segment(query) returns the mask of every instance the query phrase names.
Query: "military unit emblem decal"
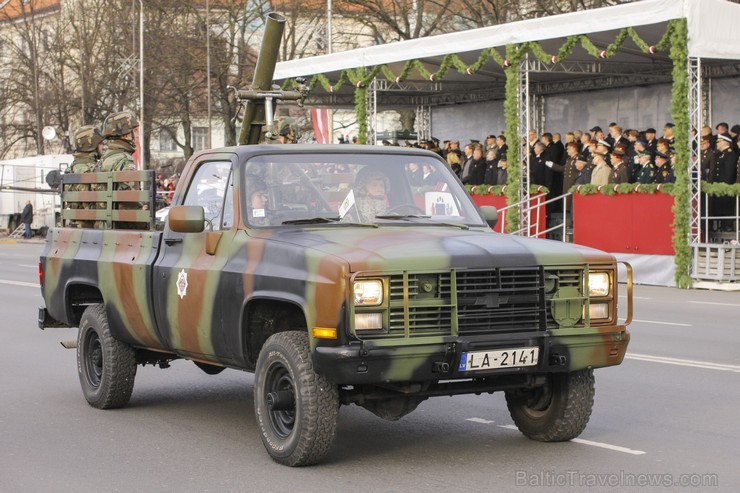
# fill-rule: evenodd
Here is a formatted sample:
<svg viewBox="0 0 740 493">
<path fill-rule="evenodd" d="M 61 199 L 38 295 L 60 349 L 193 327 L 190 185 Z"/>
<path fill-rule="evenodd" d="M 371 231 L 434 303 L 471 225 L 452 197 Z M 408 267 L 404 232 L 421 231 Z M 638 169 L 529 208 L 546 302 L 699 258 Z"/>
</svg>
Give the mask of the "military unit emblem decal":
<svg viewBox="0 0 740 493">
<path fill-rule="evenodd" d="M 186 296 L 187 292 L 188 282 L 187 278 L 187 274 L 183 268 L 178 274 L 177 282 L 176 283 L 178 296 L 182 299 Z"/>
</svg>

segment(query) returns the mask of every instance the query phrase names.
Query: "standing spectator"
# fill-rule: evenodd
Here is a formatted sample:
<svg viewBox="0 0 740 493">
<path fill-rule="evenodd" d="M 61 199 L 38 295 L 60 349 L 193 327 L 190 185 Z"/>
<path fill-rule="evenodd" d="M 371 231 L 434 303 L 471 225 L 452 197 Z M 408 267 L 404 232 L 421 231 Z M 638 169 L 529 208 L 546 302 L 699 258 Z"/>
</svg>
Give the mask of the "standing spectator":
<svg viewBox="0 0 740 493">
<path fill-rule="evenodd" d="M 484 180 L 484 184 L 495 184 L 497 179 L 498 171 L 498 164 L 497 151 L 493 149 L 489 149 L 486 154 L 486 166 Z"/>
<path fill-rule="evenodd" d="M 563 143 L 561 139 L 561 133 L 554 133 L 552 139 L 552 144 L 555 150 L 555 162 L 559 164 L 564 163 L 565 157 L 565 148 Z"/>
<path fill-rule="evenodd" d="M 700 151 L 700 161 L 701 179 L 703 180 L 712 181 L 712 177 L 715 171 L 717 159 L 717 152 L 713 149 L 711 136 L 706 136 L 701 138 Z"/>
<path fill-rule="evenodd" d="M 706 137 L 710 138 L 710 144 L 712 149 L 716 148 L 715 147 L 716 141 L 716 136 L 714 135 L 711 127 L 707 125 L 704 125 L 701 130 L 701 137 L 702 139 Z"/>
<path fill-rule="evenodd" d="M 31 228 L 31 224 L 33 220 L 33 208 L 32 204 L 30 200 L 28 200 L 21 214 L 21 221 L 25 227 L 25 231 L 24 238 L 28 239 L 32 238 L 33 234 Z"/>
<path fill-rule="evenodd" d="M 560 165 L 556 164 L 551 168 L 554 173 L 560 173 L 563 175 L 562 182 L 562 194 L 566 194 L 574 184 L 579 174 L 579 171 L 576 166 L 576 160 L 581 159 L 578 152 L 578 143 L 574 142 L 570 142 L 566 147 L 567 156 L 564 165 Z"/>
<path fill-rule="evenodd" d="M 611 156 L 612 171 L 609 177 L 609 183 L 618 184 L 625 183 L 629 183 L 629 168 L 623 163 L 624 156 L 624 152 L 621 147 L 616 147 Z"/>
<path fill-rule="evenodd" d="M 645 139 L 647 142 L 646 149 L 652 154 L 653 158 L 657 149 L 656 132 L 655 128 L 649 128 L 645 130 Z"/>
<path fill-rule="evenodd" d="M 545 145 L 541 142 L 537 142 L 534 147 L 533 151 L 533 155 L 530 159 L 530 167 L 529 171 L 530 177 L 530 184 L 545 186 L 549 186 L 550 182 L 547 177 L 551 175 L 551 172 L 546 163 Z"/>
<path fill-rule="evenodd" d="M 498 171 L 496 180 L 495 185 L 507 185 L 508 181 L 508 163 L 507 156 L 503 153 L 498 159 L 497 165 Z"/>
<path fill-rule="evenodd" d="M 506 156 L 508 152 L 508 148 L 506 136 L 504 134 L 500 134 L 496 140 L 498 148 L 497 151 L 497 159 L 501 159 L 502 156 Z"/>
<path fill-rule="evenodd" d="M 578 156 L 575 161 L 575 166 L 577 170 L 577 173 L 574 185 L 582 185 L 591 183 L 592 170 L 588 164 L 587 160 L 581 156 Z"/>
<path fill-rule="evenodd" d="M 582 134 L 578 141 L 580 144 L 579 154 L 580 154 L 584 157 L 588 158 L 590 154 L 590 145 L 592 138 L 590 133 L 587 132 Z"/>
<path fill-rule="evenodd" d="M 475 144 L 473 148 L 469 169 L 467 176 L 465 174 L 465 168 L 463 171 L 463 178 L 462 180 L 464 184 L 477 185 L 483 184 L 485 176 L 486 164 L 483 154 L 483 146 L 480 144 Z"/>
<path fill-rule="evenodd" d="M 656 171 L 656 167 L 652 160 L 651 154 L 645 150 L 638 153 L 638 158 L 640 167 L 636 176 L 636 182 L 642 184 L 651 184 L 655 182 Z"/>
<path fill-rule="evenodd" d="M 656 173 L 654 183 L 668 183 L 672 182 L 673 171 L 671 166 L 671 162 L 670 155 L 666 154 L 662 152 L 656 152 Z"/>
<path fill-rule="evenodd" d="M 473 144 L 469 142 L 464 148 L 464 157 L 461 159 L 462 161 L 461 165 L 462 169 L 460 175 L 460 177 L 463 183 L 467 183 L 468 178 L 470 173 L 471 166 L 473 159 Z"/>
<path fill-rule="evenodd" d="M 455 151 L 457 152 L 449 151 L 447 155 L 447 162 L 453 172 L 460 178 L 462 169 L 459 150 Z"/>
<path fill-rule="evenodd" d="M 736 182 L 736 170 L 738 160 L 737 155 L 732 148 L 732 139 L 728 133 L 722 133 L 717 136 L 717 158 L 715 170 L 711 181 L 715 183 L 721 183 L 732 184 Z"/>
<path fill-rule="evenodd" d="M 740 125 L 738 124 L 734 124 L 731 128 L 729 133 L 732 138 L 732 142 L 734 153 L 738 154 L 740 150 L 738 146 L 738 139 L 740 136 Z"/>
<path fill-rule="evenodd" d="M 422 186 L 433 186 L 437 184 L 437 175 L 433 168 L 430 164 L 426 163 L 422 165 Z"/>
<path fill-rule="evenodd" d="M 410 162 L 407 166 L 407 174 L 410 186 L 421 186 L 423 181 L 422 171 L 417 163 Z"/>
<path fill-rule="evenodd" d="M 608 184 L 611 171 L 611 168 L 607 164 L 605 158 L 605 154 L 599 151 L 595 151 L 592 153 L 593 157 L 593 162 L 595 166 L 592 171 L 591 184 L 601 186 Z"/>
</svg>

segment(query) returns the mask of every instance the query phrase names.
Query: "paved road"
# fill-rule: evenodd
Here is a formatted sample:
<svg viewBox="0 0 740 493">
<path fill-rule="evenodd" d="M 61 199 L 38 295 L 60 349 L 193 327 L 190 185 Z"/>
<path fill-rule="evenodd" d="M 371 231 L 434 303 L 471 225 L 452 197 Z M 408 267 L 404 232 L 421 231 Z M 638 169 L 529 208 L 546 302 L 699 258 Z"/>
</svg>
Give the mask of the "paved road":
<svg viewBox="0 0 740 493">
<path fill-rule="evenodd" d="M 41 302 L 37 282 L 38 244 L 0 244 L 0 333 L 3 343 L 0 353 L 0 492 L 202 491 L 319 492 L 336 491 L 371 492 L 444 491 L 666 491 L 665 487 L 683 481 L 699 483 L 693 491 L 737 491 L 740 393 L 740 293 L 694 291 L 638 286 L 633 337 L 627 361 L 620 367 L 598 371 L 596 403 L 589 425 L 578 441 L 546 445 L 528 440 L 513 428 L 502 395 L 430 399 L 398 423 L 385 422 L 357 406 L 341 408 L 337 443 L 323 465 L 290 470 L 270 461 L 257 434 L 252 404 L 252 375 L 231 371 L 209 377 L 188 362 L 178 361 L 168 370 L 140 366 L 131 404 L 122 410 L 100 411 L 88 406 L 81 395 L 75 367 L 75 351 L 62 349 L 59 341 L 75 338 L 75 329 L 36 329 L 36 308 Z M 632 487 L 646 481 L 653 486 Z"/>
</svg>

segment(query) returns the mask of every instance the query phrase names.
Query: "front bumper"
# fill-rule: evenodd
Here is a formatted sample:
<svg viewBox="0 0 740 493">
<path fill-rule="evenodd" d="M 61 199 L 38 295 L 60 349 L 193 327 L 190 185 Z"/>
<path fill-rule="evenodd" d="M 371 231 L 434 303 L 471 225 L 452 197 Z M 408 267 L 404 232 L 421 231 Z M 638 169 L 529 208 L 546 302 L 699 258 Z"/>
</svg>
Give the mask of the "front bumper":
<svg viewBox="0 0 740 493">
<path fill-rule="evenodd" d="M 381 384 L 479 378 L 492 378 L 514 374 L 564 372 L 617 365 L 622 362 L 631 336 L 625 326 L 612 326 L 603 328 L 560 329 L 539 333 L 470 337 L 438 337 L 414 340 L 376 341 L 357 342 L 338 347 L 316 347 L 314 354 L 314 368 L 319 373 L 325 375 L 337 384 L 355 385 L 366 384 Z M 462 352 L 531 347 L 540 347 L 538 365 L 467 372 L 458 370 Z"/>
</svg>

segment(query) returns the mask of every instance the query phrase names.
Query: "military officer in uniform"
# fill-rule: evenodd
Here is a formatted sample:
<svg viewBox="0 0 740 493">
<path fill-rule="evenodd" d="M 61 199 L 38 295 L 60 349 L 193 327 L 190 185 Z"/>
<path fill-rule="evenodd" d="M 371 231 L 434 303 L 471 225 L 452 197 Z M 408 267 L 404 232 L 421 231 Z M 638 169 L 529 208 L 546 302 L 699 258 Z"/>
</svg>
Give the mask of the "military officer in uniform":
<svg viewBox="0 0 740 493">
<path fill-rule="evenodd" d="M 732 148 L 732 139 L 728 133 L 722 133 L 717 136 L 717 154 L 715 170 L 710 180 L 715 183 L 721 183 L 732 184 L 736 182 L 737 174 L 737 155 Z"/>
<path fill-rule="evenodd" d="M 271 143 L 282 144 L 296 144 L 300 138 L 300 133 L 298 129 L 298 126 L 294 119 L 290 117 L 282 117 L 278 123 L 278 134 L 275 139 L 276 141 Z"/>
<path fill-rule="evenodd" d="M 640 184 L 651 184 L 655 182 L 655 177 L 657 172 L 655 164 L 652 162 L 651 153 L 647 151 L 640 151 L 638 154 L 639 165 L 640 167 L 636 175 L 636 182 Z"/>
<path fill-rule="evenodd" d="M 673 181 L 673 172 L 670 159 L 670 155 L 657 150 L 655 159 L 656 171 L 654 183 L 669 183 Z"/>
<path fill-rule="evenodd" d="M 614 184 L 629 183 L 629 168 L 624 162 L 624 150 L 620 147 L 616 147 L 611 155 L 612 170 L 609 176 L 608 183 Z"/>
<path fill-rule="evenodd" d="M 712 181 L 712 177 L 716 167 L 717 152 L 712 147 L 712 138 L 709 136 L 705 136 L 701 138 L 700 151 L 700 159 L 701 179 L 703 180 Z"/>
</svg>

